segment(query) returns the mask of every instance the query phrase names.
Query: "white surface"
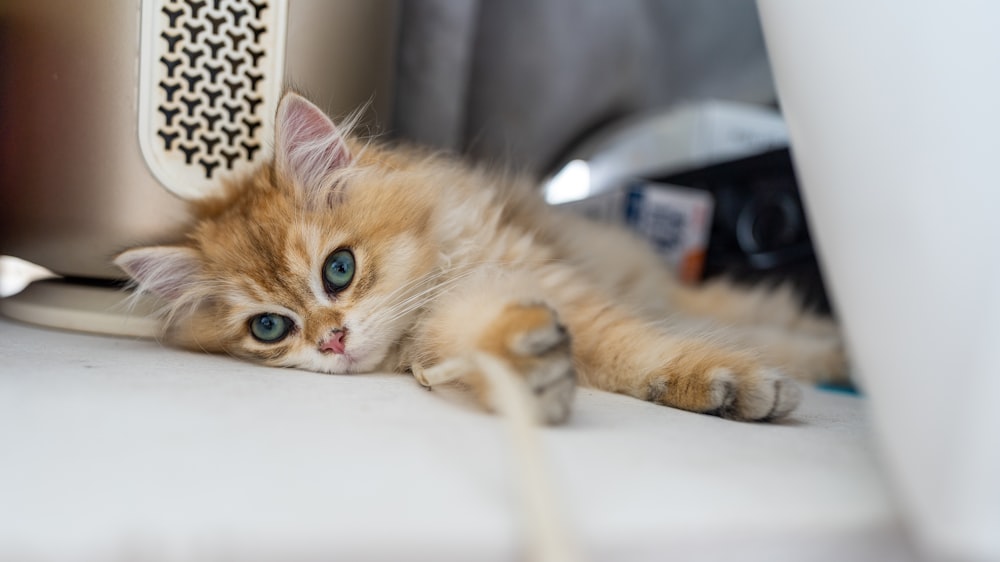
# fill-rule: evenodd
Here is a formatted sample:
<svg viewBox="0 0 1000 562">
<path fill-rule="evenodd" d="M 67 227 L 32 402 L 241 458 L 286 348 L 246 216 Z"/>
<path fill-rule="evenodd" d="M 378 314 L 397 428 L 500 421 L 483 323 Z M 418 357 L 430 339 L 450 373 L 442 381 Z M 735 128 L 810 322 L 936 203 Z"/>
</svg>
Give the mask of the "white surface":
<svg viewBox="0 0 1000 562">
<path fill-rule="evenodd" d="M 0 559 L 179 560 L 519 560 L 522 544 L 509 448 L 501 420 L 463 407 L 401 375 L 335 376 L 266 368 L 223 357 L 165 349 L 153 342 L 50 331 L 0 320 Z M 542 430 L 545 457 L 562 509 L 588 560 L 880 560 L 907 559 L 868 443 L 862 399 L 810 389 L 799 413 L 785 424 L 748 424 L 678 411 L 603 392 L 581 390 L 569 425 Z"/>
<path fill-rule="evenodd" d="M 761 15 L 813 230 L 854 358 L 873 402 L 873 420 L 890 474 L 918 538 L 932 559 L 1000 560 L 1000 411 L 994 403 L 1000 391 L 1000 248 L 996 243 L 996 224 L 1000 209 L 1000 183 L 997 178 L 1000 124 L 1000 3 L 989 0 L 901 3 L 830 0 L 824 1 L 760 0 Z"/>
<path fill-rule="evenodd" d="M 0 301 L 0 313 L 9 318 L 37 325 L 111 335 L 134 336 L 152 338 L 162 332 L 162 322 L 154 312 L 160 304 L 151 297 L 144 295 L 137 300 L 132 295 L 112 286 L 86 285 L 59 278 L 34 280 L 21 291 Z"/>
</svg>

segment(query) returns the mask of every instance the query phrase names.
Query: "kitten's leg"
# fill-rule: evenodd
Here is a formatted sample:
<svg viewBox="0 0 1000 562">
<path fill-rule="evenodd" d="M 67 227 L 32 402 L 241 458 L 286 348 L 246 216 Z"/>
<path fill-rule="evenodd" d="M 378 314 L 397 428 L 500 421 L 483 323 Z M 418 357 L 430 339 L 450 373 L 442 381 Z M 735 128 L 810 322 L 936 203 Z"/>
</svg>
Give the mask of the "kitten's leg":
<svg viewBox="0 0 1000 562">
<path fill-rule="evenodd" d="M 558 295 L 557 305 L 574 339 L 574 356 L 583 381 L 588 385 L 687 410 L 746 420 L 769 420 L 784 417 L 797 406 L 802 392 L 795 383 L 778 370 L 765 366 L 755 353 L 730 349 L 708 338 L 671 333 L 630 313 L 605 295 L 573 281 L 571 271 L 552 270 L 542 277 L 553 295 Z"/>
<path fill-rule="evenodd" d="M 494 393 L 486 378 L 476 371 L 472 359 L 477 354 L 489 354 L 523 377 L 536 402 L 536 417 L 547 423 L 560 423 L 568 417 L 576 382 L 568 334 L 553 309 L 545 301 L 535 281 L 525 273 L 510 273 L 499 275 L 494 271 L 470 276 L 461 286 L 438 298 L 417 327 L 405 359 L 410 365 L 425 368 L 468 359 L 467 365 L 473 367 L 462 379 L 483 406 L 494 410 Z"/>
</svg>

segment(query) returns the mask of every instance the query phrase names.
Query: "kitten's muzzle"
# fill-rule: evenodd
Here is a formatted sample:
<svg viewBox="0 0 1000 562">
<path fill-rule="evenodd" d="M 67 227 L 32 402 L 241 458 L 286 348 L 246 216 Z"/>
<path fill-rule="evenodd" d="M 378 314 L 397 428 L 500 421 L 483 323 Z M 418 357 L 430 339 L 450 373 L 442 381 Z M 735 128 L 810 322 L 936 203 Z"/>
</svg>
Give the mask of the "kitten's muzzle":
<svg viewBox="0 0 1000 562">
<path fill-rule="evenodd" d="M 344 354 L 346 347 L 345 341 L 347 333 L 346 328 L 339 328 L 331 331 L 327 338 L 319 344 L 319 349 L 322 353 L 327 354 L 331 353 L 338 354 Z"/>
</svg>

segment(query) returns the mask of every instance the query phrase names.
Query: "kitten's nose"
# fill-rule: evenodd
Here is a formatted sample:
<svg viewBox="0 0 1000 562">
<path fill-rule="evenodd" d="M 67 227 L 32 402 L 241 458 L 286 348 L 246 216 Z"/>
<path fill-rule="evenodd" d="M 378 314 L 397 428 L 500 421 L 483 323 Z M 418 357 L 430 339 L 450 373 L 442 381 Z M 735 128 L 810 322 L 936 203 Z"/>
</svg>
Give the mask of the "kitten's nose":
<svg viewBox="0 0 1000 562">
<path fill-rule="evenodd" d="M 345 349 L 344 339 L 347 333 L 346 329 L 335 329 L 330 334 L 328 338 L 322 343 L 321 343 L 319 348 L 321 352 L 328 353 L 343 354 Z"/>
</svg>

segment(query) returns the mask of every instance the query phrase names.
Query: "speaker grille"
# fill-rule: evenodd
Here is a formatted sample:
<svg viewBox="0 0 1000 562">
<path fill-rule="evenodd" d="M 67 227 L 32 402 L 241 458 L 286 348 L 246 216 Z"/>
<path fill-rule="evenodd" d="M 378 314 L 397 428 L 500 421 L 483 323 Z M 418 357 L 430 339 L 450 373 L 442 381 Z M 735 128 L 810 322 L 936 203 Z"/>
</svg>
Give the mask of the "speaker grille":
<svg viewBox="0 0 1000 562">
<path fill-rule="evenodd" d="M 139 105 L 139 140 L 146 161 L 155 176 L 167 189 L 184 198 L 195 198 L 213 193 L 229 178 L 242 175 L 269 157 L 275 109 L 281 92 L 286 8 L 283 0 L 143 0 Z"/>
</svg>

